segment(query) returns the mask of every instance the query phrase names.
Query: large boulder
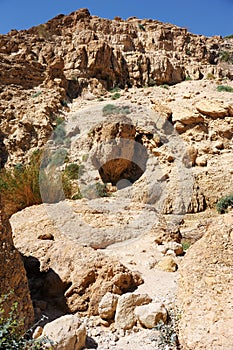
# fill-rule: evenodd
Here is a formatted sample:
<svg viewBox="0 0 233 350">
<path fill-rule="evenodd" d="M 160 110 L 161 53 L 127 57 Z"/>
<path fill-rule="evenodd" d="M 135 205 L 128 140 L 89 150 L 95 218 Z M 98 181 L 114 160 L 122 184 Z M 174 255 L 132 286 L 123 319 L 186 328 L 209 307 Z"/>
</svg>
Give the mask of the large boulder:
<svg viewBox="0 0 233 350">
<path fill-rule="evenodd" d="M 179 269 L 180 273 L 178 291 L 178 300 L 181 311 L 181 318 L 179 326 L 179 336 L 182 349 L 189 350 L 213 349 L 218 350 L 231 350 L 233 346 L 233 335 L 232 331 L 233 317 L 232 309 L 233 307 L 233 284 L 232 273 L 233 263 L 232 259 L 233 255 L 233 213 L 231 212 L 213 220 L 207 228 L 206 234 L 189 249 Z"/>
<path fill-rule="evenodd" d="M 82 323 L 77 315 L 65 315 L 45 325 L 43 330 L 42 337 L 46 337 L 50 341 L 54 343 L 53 348 L 55 350 L 79 350 L 84 348 L 86 340 L 86 328 Z"/>
<path fill-rule="evenodd" d="M 34 320 L 34 313 L 30 296 L 26 274 L 23 263 L 22 259 L 18 251 L 14 246 L 13 242 L 12 237 L 11 227 L 9 221 L 6 217 L 3 209 L 0 203 L 0 243 L 1 247 L 0 252 L 0 291 L 1 295 L 6 296 L 5 300 L 1 306 L 5 311 L 5 313 L 9 312 L 14 302 L 18 302 L 17 312 L 17 316 L 20 321 L 24 320 L 24 328 L 27 329 Z"/>
<path fill-rule="evenodd" d="M 146 305 L 137 306 L 134 312 L 138 319 L 141 324 L 145 327 L 149 329 L 151 329 L 155 327 L 159 322 L 166 322 L 167 318 L 167 311 L 163 304 L 159 302 L 153 302 Z"/>
</svg>

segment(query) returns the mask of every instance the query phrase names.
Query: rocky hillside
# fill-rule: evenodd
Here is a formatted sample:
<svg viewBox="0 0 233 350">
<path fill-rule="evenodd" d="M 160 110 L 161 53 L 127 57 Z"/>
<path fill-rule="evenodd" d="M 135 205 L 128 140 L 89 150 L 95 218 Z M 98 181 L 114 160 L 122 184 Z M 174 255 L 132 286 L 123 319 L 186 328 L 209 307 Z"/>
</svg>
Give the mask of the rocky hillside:
<svg viewBox="0 0 233 350">
<path fill-rule="evenodd" d="M 232 78 L 231 52 L 232 44 L 230 39 L 226 42 L 220 37 L 206 37 L 189 33 L 187 29 L 153 20 L 141 20 L 133 17 L 125 21 L 118 17 L 113 20 L 102 19 L 91 15 L 87 9 L 81 9 L 67 16 L 60 15 L 42 25 L 23 31 L 12 30 L 8 35 L 0 35 L 0 93 L 1 133 L 0 137 L 2 166 L 7 160 L 10 165 L 26 158 L 29 151 L 43 145 L 55 126 L 57 117 L 69 101 L 87 91 L 91 91 L 97 95 L 117 86 L 121 88 L 149 86 L 178 83 L 187 79 L 202 79 L 206 76 L 220 78 Z"/>
</svg>

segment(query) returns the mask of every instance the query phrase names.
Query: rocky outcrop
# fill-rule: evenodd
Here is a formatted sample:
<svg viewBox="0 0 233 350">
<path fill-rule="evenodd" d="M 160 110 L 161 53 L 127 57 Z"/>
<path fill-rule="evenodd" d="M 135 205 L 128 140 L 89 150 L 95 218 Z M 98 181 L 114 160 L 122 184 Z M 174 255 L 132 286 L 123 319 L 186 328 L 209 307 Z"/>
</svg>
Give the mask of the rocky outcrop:
<svg viewBox="0 0 233 350">
<path fill-rule="evenodd" d="M 233 302 L 232 262 L 233 250 L 233 217 L 232 212 L 213 220 L 203 237 L 190 248 L 185 256 L 183 261 L 179 267 L 179 287 L 177 295 L 181 311 L 181 318 L 179 326 L 180 332 L 179 338 L 182 348 L 186 350 L 203 349 L 224 349 L 228 350 L 232 349 L 233 343 L 233 338 L 231 330 L 231 325 L 233 321 L 233 316 L 232 312 Z"/>
<path fill-rule="evenodd" d="M 1 308 L 5 309 L 5 316 L 9 312 L 14 303 L 17 302 L 18 304 L 16 313 L 19 321 L 23 321 L 24 327 L 27 330 L 34 320 L 34 313 L 30 296 L 26 274 L 23 264 L 22 258 L 17 250 L 14 246 L 12 238 L 11 227 L 8 220 L 5 215 L 2 206 L 0 206 L 0 231 L 1 229 L 0 242 L 1 246 L 0 253 L 0 286 L 1 296 L 3 296 L 3 304 L 1 304 Z"/>
<path fill-rule="evenodd" d="M 59 310 L 60 314 L 65 313 L 69 311 L 73 313 L 78 312 L 91 315 L 98 315 L 98 307 L 102 298 L 107 292 L 111 292 L 120 295 L 126 292 L 136 289 L 143 281 L 139 273 L 132 272 L 116 260 L 107 257 L 104 253 L 97 251 L 92 248 L 78 244 L 74 237 L 73 238 L 62 234 L 53 224 L 53 222 L 44 216 L 41 221 L 35 218 L 33 231 L 28 220 L 28 215 L 25 211 L 26 216 L 19 218 L 13 216 L 11 220 L 14 228 L 14 241 L 18 249 L 24 256 L 25 264 L 28 274 L 32 297 L 35 305 L 37 309 L 38 315 L 44 310 L 50 311 L 55 309 Z M 51 239 L 40 238 L 42 230 L 52 234 Z M 35 207 L 35 214 L 40 216 L 40 206 Z"/>
<path fill-rule="evenodd" d="M 6 35 L 0 35 L 0 65 L 1 131 L 4 137 L 5 153 L 3 163 L 13 164 L 28 158 L 28 152 L 33 148 L 41 147 L 46 142 L 56 123 L 56 119 L 68 102 L 77 97 L 90 91 L 99 96 L 114 87 L 138 87 L 180 83 L 186 78 L 201 79 L 211 73 L 213 77 L 231 77 L 231 65 L 227 62 L 220 62 L 221 45 L 225 44 L 221 37 L 206 37 L 189 33 L 187 29 L 149 19 L 142 20 L 136 18 L 107 20 L 92 16 L 87 9 L 81 9 L 66 16 L 60 15 L 44 24 L 22 31 L 13 30 Z M 186 124 L 200 121 L 195 114 L 190 117 L 186 115 L 182 120 Z"/>
</svg>

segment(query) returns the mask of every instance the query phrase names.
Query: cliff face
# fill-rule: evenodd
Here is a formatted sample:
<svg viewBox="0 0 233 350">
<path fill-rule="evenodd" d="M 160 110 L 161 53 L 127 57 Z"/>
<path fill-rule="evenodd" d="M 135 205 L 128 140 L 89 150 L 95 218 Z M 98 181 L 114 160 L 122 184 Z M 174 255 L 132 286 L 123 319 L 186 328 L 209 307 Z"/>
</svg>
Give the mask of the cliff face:
<svg viewBox="0 0 233 350">
<path fill-rule="evenodd" d="M 5 216 L 4 212 L 0 204 L 0 243 L 1 247 L 0 252 L 0 291 L 1 295 L 6 295 L 10 293 L 8 297 L 4 303 L 3 302 L 3 307 L 6 313 L 8 312 L 15 301 L 18 301 L 17 313 L 19 320 L 24 320 L 24 325 L 26 330 L 30 326 L 33 321 L 34 313 L 30 296 L 26 274 L 21 258 L 18 251 L 16 249 L 13 244 L 11 228 L 9 221 Z"/>
<path fill-rule="evenodd" d="M 18 159 L 22 159 L 29 149 L 40 147 L 44 144 L 54 127 L 56 118 L 60 110 L 65 106 L 67 101 L 78 96 L 84 91 L 91 91 L 98 95 L 111 88 L 118 86 L 122 88 L 134 86 L 138 87 L 177 83 L 189 78 L 196 79 L 201 79 L 209 74 L 215 77 L 232 77 L 231 65 L 225 62 L 224 67 L 219 58 L 224 42 L 220 37 L 206 37 L 189 33 L 187 29 L 153 20 L 142 20 L 132 17 L 125 21 L 118 17 L 113 20 L 102 19 L 91 15 L 87 9 L 81 9 L 67 16 L 60 15 L 42 25 L 23 31 L 12 30 L 8 35 L 0 35 L 0 97 L 1 131 L 0 140 L 8 139 L 0 143 L 1 151 L 1 164 L 7 163 L 15 163 Z"/>
</svg>

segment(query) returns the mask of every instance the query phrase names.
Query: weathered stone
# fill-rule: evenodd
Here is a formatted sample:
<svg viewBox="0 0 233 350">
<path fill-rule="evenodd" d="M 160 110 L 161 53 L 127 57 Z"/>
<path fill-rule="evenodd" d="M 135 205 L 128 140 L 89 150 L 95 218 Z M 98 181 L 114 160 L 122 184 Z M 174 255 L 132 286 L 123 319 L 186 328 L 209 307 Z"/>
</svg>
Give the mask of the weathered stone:
<svg viewBox="0 0 233 350">
<path fill-rule="evenodd" d="M 16 315 L 19 321 L 23 321 L 23 327 L 27 330 L 34 320 L 34 313 L 30 296 L 27 278 L 22 259 L 18 251 L 14 246 L 12 238 L 11 226 L 8 219 L 5 214 L 1 204 L 0 205 L 0 243 L 1 247 L 0 252 L 0 290 L 1 295 L 6 296 L 6 299 L 1 306 L 1 309 L 4 309 L 6 315 L 10 312 L 11 308 L 16 301 L 18 304 Z"/>
<path fill-rule="evenodd" d="M 179 325 L 179 338 L 182 348 L 187 350 L 196 349 L 224 349 L 228 350 L 232 349 L 233 339 L 232 329 L 233 316 L 232 312 L 233 302 L 232 258 L 233 254 L 232 226 L 233 220 L 232 213 L 213 219 L 208 225 L 202 238 L 189 248 L 179 268 L 178 299 L 178 304 L 181 309 L 182 315 Z"/>
<path fill-rule="evenodd" d="M 144 295 L 127 293 L 121 296 L 120 295 L 118 302 L 116 310 L 115 319 L 115 324 L 116 328 L 125 330 L 130 329 L 135 325 L 137 319 L 134 313 L 134 310 L 136 306 L 147 304 L 151 302 L 153 300 L 146 294 Z"/>
<path fill-rule="evenodd" d="M 220 101 L 206 100 L 205 101 L 201 101 L 196 104 L 196 108 L 199 112 L 212 118 L 222 118 L 228 116 L 229 111 L 227 110 L 229 109 L 228 105 Z"/>
<path fill-rule="evenodd" d="M 153 302 L 146 305 L 138 306 L 135 308 L 134 312 L 138 319 L 141 324 L 145 327 L 150 329 L 154 327 L 161 321 L 166 322 L 167 318 L 167 311 L 163 304 L 159 302 Z"/>
<path fill-rule="evenodd" d="M 119 296 L 119 295 L 108 292 L 104 295 L 99 304 L 98 311 L 101 318 L 109 320 L 114 319 L 114 317 L 116 309 Z"/>
<path fill-rule="evenodd" d="M 47 337 L 51 341 L 56 344 L 52 347 L 56 350 L 78 350 L 82 349 L 85 345 L 86 337 L 86 329 L 80 320 L 78 316 L 74 315 L 65 315 L 45 325 L 43 330 L 42 337 Z"/>
<path fill-rule="evenodd" d="M 160 269 L 164 271 L 171 272 L 175 272 L 177 269 L 177 265 L 173 258 L 169 255 L 168 256 L 164 256 L 159 262 L 156 266 Z"/>
</svg>

